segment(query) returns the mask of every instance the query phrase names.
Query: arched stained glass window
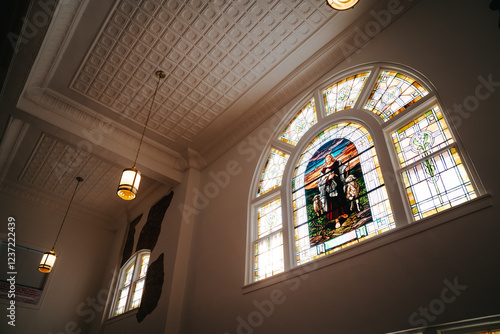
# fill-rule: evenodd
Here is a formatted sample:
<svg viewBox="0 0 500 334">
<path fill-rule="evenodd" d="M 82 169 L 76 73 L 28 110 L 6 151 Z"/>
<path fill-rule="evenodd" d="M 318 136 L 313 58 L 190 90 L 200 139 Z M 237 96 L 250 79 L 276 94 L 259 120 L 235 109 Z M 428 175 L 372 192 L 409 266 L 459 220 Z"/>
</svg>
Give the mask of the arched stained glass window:
<svg viewBox="0 0 500 334">
<path fill-rule="evenodd" d="M 258 194 L 259 195 L 263 194 L 281 185 L 282 177 L 284 169 L 288 159 L 289 155 L 280 151 L 276 149 L 272 148 L 270 151 L 261 179 L 259 187 Z"/>
<path fill-rule="evenodd" d="M 339 123 L 318 134 L 303 152 L 295 168 L 292 184 L 295 236 L 297 253 L 296 257 L 299 265 L 323 255 L 395 227 L 390 206 L 371 137 L 362 126 L 352 123 Z"/>
<path fill-rule="evenodd" d="M 456 149 L 453 145 L 454 141 L 439 106 L 435 106 L 393 133 L 392 137 L 401 167 L 405 167 L 402 171 L 404 185 L 414 218 L 420 219 L 457 205 L 476 197 L 476 193 Z"/>
<path fill-rule="evenodd" d="M 279 139 L 291 145 L 296 145 L 302 136 L 317 122 L 317 118 L 315 108 L 314 97 L 302 109 L 289 124 L 285 130 L 281 135 Z"/>
<path fill-rule="evenodd" d="M 432 215 L 477 197 L 480 192 L 461 156 L 459 146 L 449 127 L 434 91 L 429 83 L 417 82 L 411 71 L 373 65 L 337 78 L 304 96 L 323 96 L 324 102 L 316 105 L 311 98 L 298 110 L 290 110 L 290 120 L 285 127 L 277 129 L 262 154 L 260 168 L 256 171 L 249 209 L 250 217 L 248 258 L 247 283 L 258 281 L 320 258 L 330 263 L 330 254 L 385 232 Z M 374 121 L 372 112 L 379 116 L 383 122 Z M 379 156 L 385 156 L 385 161 L 379 161 Z M 390 206 L 393 201 L 399 205 Z"/>
<path fill-rule="evenodd" d="M 325 89 L 323 93 L 326 115 L 328 115 L 341 110 L 352 108 L 356 102 L 370 72 L 365 72 L 352 76 L 348 77 Z"/>
<path fill-rule="evenodd" d="M 383 121 L 387 121 L 402 111 L 410 105 L 418 101 L 424 96 L 428 94 L 428 92 L 422 85 L 412 78 L 396 71 L 386 70 L 380 73 L 378 80 L 365 106 L 365 109 L 372 111 L 380 117 Z"/>
</svg>

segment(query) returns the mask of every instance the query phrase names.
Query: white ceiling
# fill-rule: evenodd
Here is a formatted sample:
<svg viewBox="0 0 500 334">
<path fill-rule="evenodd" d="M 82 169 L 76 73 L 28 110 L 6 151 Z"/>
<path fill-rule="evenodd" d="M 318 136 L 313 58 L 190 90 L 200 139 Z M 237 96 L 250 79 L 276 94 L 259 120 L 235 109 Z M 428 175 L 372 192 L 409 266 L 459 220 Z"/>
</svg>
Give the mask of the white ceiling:
<svg viewBox="0 0 500 334">
<path fill-rule="evenodd" d="M 14 195 L 63 210 L 74 188 L 76 175 L 85 179 L 75 199 L 80 208 L 110 221 L 110 228 L 115 228 L 113 221 L 132 204 L 119 199 L 115 193 L 121 170 L 132 166 L 157 82 L 154 72 L 161 69 L 168 75 L 160 83 L 137 163 L 145 178 L 139 191 L 142 196 L 163 185 L 173 187 L 181 181 L 183 172 L 189 165 L 201 169 L 238 142 L 300 92 L 308 82 L 312 82 L 328 71 L 361 46 L 354 27 L 376 22 L 371 12 L 387 9 L 388 1 L 360 0 L 354 9 L 338 12 L 328 7 L 325 0 L 265 0 L 253 1 L 149 0 L 87 1 L 61 0 L 49 25 L 40 21 L 47 9 L 44 2 L 33 1 L 28 17 L 38 26 L 37 34 L 28 37 L 13 58 L 2 96 L 2 123 L 5 127 L 0 147 L 1 189 Z M 408 9 L 415 1 L 402 1 L 401 8 Z M 393 21 L 402 11 L 390 16 Z"/>
</svg>

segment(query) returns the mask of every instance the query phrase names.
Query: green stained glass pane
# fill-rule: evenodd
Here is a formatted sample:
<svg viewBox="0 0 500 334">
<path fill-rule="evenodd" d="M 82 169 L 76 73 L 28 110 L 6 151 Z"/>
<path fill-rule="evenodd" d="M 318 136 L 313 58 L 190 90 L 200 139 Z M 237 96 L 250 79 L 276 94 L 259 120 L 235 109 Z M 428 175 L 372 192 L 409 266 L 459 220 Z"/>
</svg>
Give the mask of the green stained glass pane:
<svg viewBox="0 0 500 334">
<path fill-rule="evenodd" d="M 382 71 L 376 84 L 364 108 L 373 112 L 379 116 L 384 122 L 395 116 L 409 106 L 428 94 L 428 91 L 420 84 L 412 78 L 395 71 Z"/>
<path fill-rule="evenodd" d="M 436 106 L 431 109 L 399 129 L 392 134 L 392 138 L 401 168 L 404 167 L 426 157 L 435 152 L 453 143 L 453 139 L 439 107 Z"/>
<path fill-rule="evenodd" d="M 327 88 L 323 92 L 323 96 L 327 115 L 346 109 L 352 108 L 355 104 L 364 85 L 370 73 L 370 71 L 346 78 Z"/>
<path fill-rule="evenodd" d="M 272 148 L 262 174 L 257 195 L 259 196 L 267 192 L 280 186 L 281 184 L 284 170 L 289 157 L 289 155 L 280 151 L 276 149 Z"/>
<path fill-rule="evenodd" d="M 295 146 L 302 137 L 317 121 L 317 115 L 316 117 L 314 98 L 308 102 L 289 124 L 285 130 L 279 138 L 282 141 Z"/>
<path fill-rule="evenodd" d="M 265 205 L 260 207 L 257 212 L 259 217 L 257 218 L 258 224 L 258 229 L 257 233 L 259 239 L 265 236 L 282 228 L 281 202 L 281 200 L 277 199 Z"/>
<path fill-rule="evenodd" d="M 371 136 L 366 129 L 359 124 L 344 122 L 332 126 L 319 133 L 307 146 L 300 156 L 294 171 L 292 186 L 293 215 L 295 230 L 296 261 L 300 264 L 305 263 L 383 232 L 395 227 L 393 216 Z"/>
</svg>

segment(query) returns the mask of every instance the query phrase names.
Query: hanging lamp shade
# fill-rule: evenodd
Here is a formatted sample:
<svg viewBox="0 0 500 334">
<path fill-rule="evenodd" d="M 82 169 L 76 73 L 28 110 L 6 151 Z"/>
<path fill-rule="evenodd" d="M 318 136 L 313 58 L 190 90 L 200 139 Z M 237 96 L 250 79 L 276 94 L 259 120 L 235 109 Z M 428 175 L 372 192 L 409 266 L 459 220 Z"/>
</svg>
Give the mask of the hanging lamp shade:
<svg viewBox="0 0 500 334">
<path fill-rule="evenodd" d="M 125 169 L 123 170 L 119 185 L 117 191 L 117 195 L 121 198 L 125 200 L 133 200 L 136 196 L 140 184 L 141 178 L 141 173 L 135 167 Z"/>
<path fill-rule="evenodd" d="M 44 253 L 38 268 L 40 272 L 47 273 L 49 273 L 54 265 L 56 258 L 56 256 L 53 250 Z"/>
<path fill-rule="evenodd" d="M 156 95 L 160 84 L 160 80 L 166 77 L 166 73 L 160 70 L 155 72 L 155 74 L 158 79 L 157 85 L 153 95 L 151 104 L 140 140 L 133 166 L 132 168 L 128 168 L 123 170 L 120 181 L 117 191 L 117 195 L 122 199 L 127 200 L 132 200 L 136 197 L 138 190 L 141 178 L 141 174 L 136 168 L 136 164 L 143 141 L 145 132 L 153 107 Z"/>
<path fill-rule="evenodd" d="M 326 0 L 327 4 L 334 9 L 338 10 L 340 11 L 349 9 L 353 7 L 359 1 L 357 0 Z"/>
</svg>

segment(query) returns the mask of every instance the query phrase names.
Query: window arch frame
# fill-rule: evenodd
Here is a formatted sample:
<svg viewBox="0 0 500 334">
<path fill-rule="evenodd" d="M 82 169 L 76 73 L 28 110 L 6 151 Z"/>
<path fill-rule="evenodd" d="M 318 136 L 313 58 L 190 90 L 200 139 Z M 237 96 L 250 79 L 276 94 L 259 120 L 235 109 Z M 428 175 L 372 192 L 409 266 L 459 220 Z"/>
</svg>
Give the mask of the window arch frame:
<svg viewBox="0 0 500 334">
<path fill-rule="evenodd" d="M 427 109 L 437 105 L 440 109 L 451 133 L 454 142 L 448 146 L 456 148 L 466 172 L 476 193 L 476 198 L 486 194 L 469 157 L 462 145 L 455 128 L 436 90 L 429 80 L 417 71 L 406 66 L 388 63 L 368 63 L 327 75 L 324 79 L 286 105 L 278 114 L 286 114 L 274 129 L 269 129 L 272 135 L 264 146 L 257 164 L 250 189 L 248 211 L 247 246 L 245 285 L 265 281 L 270 277 L 258 280 L 254 279 L 255 263 L 255 239 L 257 228 L 257 209 L 276 198 L 281 198 L 284 272 L 291 272 L 304 265 L 298 265 L 295 259 L 295 242 L 292 206 L 292 189 L 291 182 L 296 164 L 307 145 L 322 131 L 335 124 L 343 122 L 352 122 L 363 126 L 372 137 L 382 174 L 384 183 L 393 212 L 396 230 L 417 221 L 412 214 L 408 197 L 405 191 L 401 174 L 405 168 L 400 165 L 391 136 L 393 132 L 408 122 L 425 113 Z M 405 106 L 394 115 L 385 121 L 374 112 L 365 108 L 381 73 L 386 70 L 401 73 L 410 77 L 427 90 L 427 94 L 416 101 Z M 363 72 L 370 72 L 353 106 L 349 108 L 328 114 L 323 97 L 323 91 L 342 80 Z M 281 184 L 267 193 L 259 194 L 259 183 L 271 148 L 277 149 L 289 155 L 282 175 Z M 306 131 L 294 146 L 278 139 L 310 100 L 314 99 L 317 122 Z M 335 253 L 323 257 L 334 257 Z"/>
<path fill-rule="evenodd" d="M 118 277 L 114 291 L 113 298 L 109 314 L 109 320 L 139 308 L 142 301 L 147 276 L 147 272 L 149 268 L 151 251 L 148 249 L 141 249 L 133 254 L 121 267 L 118 274 Z M 135 293 L 136 284 L 143 279 L 144 284 L 138 305 L 133 308 L 131 304 Z M 127 295 L 125 301 L 124 310 L 116 315 L 121 292 L 124 288 L 128 288 Z M 148 256 L 148 263 L 146 267 L 146 271 L 143 276 L 140 276 L 141 270 L 141 263 L 144 256 Z M 134 266 L 130 283 L 125 287 L 123 284 L 126 278 L 128 270 L 132 265 Z"/>
</svg>

